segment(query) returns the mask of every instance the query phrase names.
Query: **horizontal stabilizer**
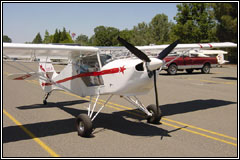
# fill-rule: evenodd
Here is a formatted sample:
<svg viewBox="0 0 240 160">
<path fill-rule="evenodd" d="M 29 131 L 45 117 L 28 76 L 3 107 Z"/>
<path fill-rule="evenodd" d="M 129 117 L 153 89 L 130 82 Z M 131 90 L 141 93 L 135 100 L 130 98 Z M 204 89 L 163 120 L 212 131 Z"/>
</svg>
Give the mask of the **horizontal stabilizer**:
<svg viewBox="0 0 240 160">
<path fill-rule="evenodd" d="M 32 80 L 38 78 L 38 73 L 36 72 L 30 72 L 28 73 L 23 73 L 9 74 L 7 78 L 13 80 Z"/>
</svg>

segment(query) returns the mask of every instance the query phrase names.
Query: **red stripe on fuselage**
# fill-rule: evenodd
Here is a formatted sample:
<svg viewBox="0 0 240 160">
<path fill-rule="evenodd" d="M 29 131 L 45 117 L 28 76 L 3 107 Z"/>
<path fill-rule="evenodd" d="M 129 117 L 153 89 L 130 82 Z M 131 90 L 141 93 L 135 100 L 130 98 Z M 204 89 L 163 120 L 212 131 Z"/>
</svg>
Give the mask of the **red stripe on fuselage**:
<svg viewBox="0 0 240 160">
<path fill-rule="evenodd" d="M 119 73 L 120 71 L 120 69 L 118 68 L 112 68 L 114 69 L 110 69 L 97 72 L 93 72 L 81 73 L 77 75 L 71 77 L 65 78 L 61 80 L 56 81 L 55 83 L 61 83 L 71 80 L 82 77 L 97 76 L 105 75 L 106 74 L 110 74 Z M 49 83 L 42 83 L 42 86 L 48 86 L 54 84 L 53 82 Z M 125 67 L 124 69 L 126 69 Z"/>
</svg>

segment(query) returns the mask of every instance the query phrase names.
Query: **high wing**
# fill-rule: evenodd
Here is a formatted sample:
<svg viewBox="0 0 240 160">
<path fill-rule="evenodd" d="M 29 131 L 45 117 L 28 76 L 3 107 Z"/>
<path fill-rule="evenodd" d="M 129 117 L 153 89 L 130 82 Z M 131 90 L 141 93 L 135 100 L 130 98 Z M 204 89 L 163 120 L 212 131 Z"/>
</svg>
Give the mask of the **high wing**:
<svg viewBox="0 0 240 160">
<path fill-rule="evenodd" d="M 8 43 L 3 43 L 3 56 L 13 58 L 33 58 L 31 57 L 40 58 L 44 58 L 48 57 L 50 59 L 73 59 L 82 55 L 94 54 L 101 50 L 106 50 L 113 51 L 115 50 L 122 51 L 127 49 L 124 47 L 103 47 L 81 46 L 77 46 L 46 44 L 30 44 Z M 217 43 L 202 43 L 196 44 L 198 43 L 192 44 L 179 44 L 175 47 L 173 51 L 178 51 L 192 49 L 205 49 L 220 48 L 224 48 L 237 47 L 237 44 L 229 42 L 221 42 Z M 151 45 L 149 46 L 136 46 L 137 49 L 147 52 L 158 51 L 158 52 L 162 50 L 168 46 L 168 45 Z"/>
<path fill-rule="evenodd" d="M 92 54 L 96 53 L 99 49 L 95 47 L 79 46 L 58 45 L 50 44 L 29 44 L 9 43 L 3 43 L 3 55 L 7 57 L 14 58 L 30 58 L 33 56 L 37 58 L 45 58 L 47 57 L 51 59 L 71 59 L 73 58 L 81 55 Z"/>
</svg>

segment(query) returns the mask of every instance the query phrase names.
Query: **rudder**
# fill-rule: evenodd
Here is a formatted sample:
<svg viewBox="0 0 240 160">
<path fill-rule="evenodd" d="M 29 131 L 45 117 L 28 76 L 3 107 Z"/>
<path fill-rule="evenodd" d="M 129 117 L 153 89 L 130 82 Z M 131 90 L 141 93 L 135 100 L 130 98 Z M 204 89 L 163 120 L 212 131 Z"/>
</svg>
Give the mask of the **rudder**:
<svg viewBox="0 0 240 160">
<path fill-rule="evenodd" d="M 39 78 L 39 81 L 41 86 L 43 90 L 47 93 L 51 92 L 53 90 L 52 85 L 47 85 L 49 86 L 43 85 L 47 83 L 52 83 L 52 79 L 56 77 L 58 75 L 55 70 L 53 64 L 52 66 L 52 61 L 50 59 L 46 58 L 47 59 L 40 59 L 39 66 L 39 70 L 40 74 L 41 74 L 46 78 L 42 79 L 44 78 Z"/>
</svg>

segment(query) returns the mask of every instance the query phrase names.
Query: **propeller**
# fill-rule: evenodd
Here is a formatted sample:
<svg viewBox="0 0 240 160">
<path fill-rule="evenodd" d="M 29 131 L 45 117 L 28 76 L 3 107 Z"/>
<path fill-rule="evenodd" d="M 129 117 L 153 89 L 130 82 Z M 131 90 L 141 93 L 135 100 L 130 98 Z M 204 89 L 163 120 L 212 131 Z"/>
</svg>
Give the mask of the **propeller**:
<svg viewBox="0 0 240 160">
<path fill-rule="evenodd" d="M 162 60 L 176 47 L 180 40 L 177 40 L 171 44 L 161 52 L 159 54 L 157 58 Z"/>
<path fill-rule="evenodd" d="M 117 38 L 119 42 L 123 45 L 131 52 L 137 57 L 145 62 L 149 62 L 151 61 L 147 55 L 140 50 L 136 48 L 136 47 L 129 43 L 125 40 L 119 37 Z"/>
<path fill-rule="evenodd" d="M 152 75 L 153 73 L 154 79 L 154 83 L 155 97 L 157 109 L 157 115 L 159 115 L 160 111 L 159 109 L 158 96 L 156 80 L 157 74 L 156 76 L 156 71 L 163 63 L 163 61 L 162 60 L 176 47 L 179 42 L 179 40 L 176 41 L 169 45 L 169 46 L 159 53 L 158 57 L 156 57 L 160 60 L 155 59 L 157 58 L 151 59 L 144 53 L 140 50 L 136 48 L 136 47 L 129 43 L 125 40 L 120 37 L 117 37 L 118 41 L 123 45 L 132 53 L 137 57 L 143 61 L 146 62 L 146 67 L 148 71 L 149 75 Z M 149 76 L 150 77 L 151 79 L 151 76 Z"/>
</svg>

